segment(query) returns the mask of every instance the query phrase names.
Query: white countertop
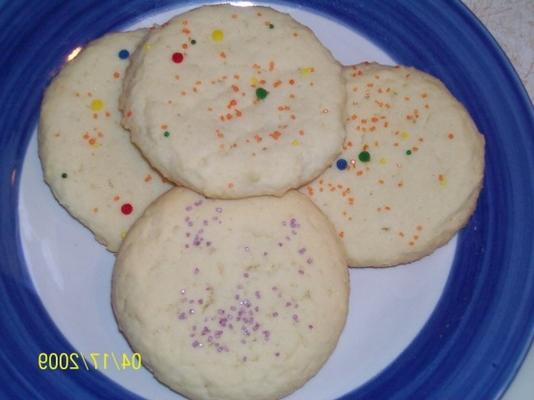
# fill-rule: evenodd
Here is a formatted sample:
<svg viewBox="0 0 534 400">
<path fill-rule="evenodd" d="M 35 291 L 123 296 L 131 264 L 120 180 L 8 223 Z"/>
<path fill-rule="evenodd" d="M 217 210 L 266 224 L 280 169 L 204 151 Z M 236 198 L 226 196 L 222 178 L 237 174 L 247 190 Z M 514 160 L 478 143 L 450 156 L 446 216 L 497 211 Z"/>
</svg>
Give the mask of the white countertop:
<svg viewBox="0 0 534 400">
<path fill-rule="evenodd" d="M 499 43 L 512 63 L 523 82 L 532 101 L 534 94 L 534 0 L 464 0 L 464 2 L 483 23 Z M 501 400 L 534 400 L 534 348 L 532 347 L 516 377 Z"/>
</svg>

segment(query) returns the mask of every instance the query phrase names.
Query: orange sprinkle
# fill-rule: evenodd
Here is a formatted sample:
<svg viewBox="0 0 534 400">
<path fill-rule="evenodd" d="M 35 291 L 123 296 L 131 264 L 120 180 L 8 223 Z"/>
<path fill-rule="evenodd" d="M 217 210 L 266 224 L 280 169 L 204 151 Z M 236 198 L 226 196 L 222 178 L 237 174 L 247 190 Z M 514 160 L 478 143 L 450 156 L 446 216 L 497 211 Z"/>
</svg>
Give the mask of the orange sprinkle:
<svg viewBox="0 0 534 400">
<path fill-rule="evenodd" d="M 261 142 L 263 140 L 261 136 L 257 134 L 254 136 L 254 137 L 257 143 Z"/>
<path fill-rule="evenodd" d="M 234 116 L 230 113 L 227 113 L 226 115 L 226 119 L 231 120 L 233 117 Z"/>
<path fill-rule="evenodd" d="M 236 117 L 240 117 L 242 116 L 242 112 L 240 110 L 236 109 L 235 110 Z"/>
<path fill-rule="evenodd" d="M 289 82 L 290 85 L 294 85 L 295 84 L 295 80 L 294 79 L 290 79 Z"/>
<path fill-rule="evenodd" d="M 419 225 L 416 227 L 417 231 L 421 231 L 423 229 L 421 225 Z"/>
<path fill-rule="evenodd" d="M 120 77 L 120 73 L 118 72 L 114 72 L 113 76 L 115 79 L 119 79 Z"/>
<path fill-rule="evenodd" d="M 453 133 L 449 133 L 448 136 L 448 137 L 451 141 L 454 137 L 454 134 Z"/>
<path fill-rule="evenodd" d="M 226 59 L 226 55 L 224 51 L 219 53 L 220 57 L 224 59 L 225 57 Z"/>
<path fill-rule="evenodd" d="M 162 130 L 166 130 L 168 127 L 168 125 L 167 124 L 164 124 L 160 125 L 160 127 Z"/>
<path fill-rule="evenodd" d="M 234 183 L 233 182 L 229 182 L 231 183 L 228 183 L 228 188 L 233 188 L 234 187 Z"/>
<path fill-rule="evenodd" d="M 239 92 L 240 88 L 236 85 L 232 85 L 231 87 L 234 92 Z"/>
<path fill-rule="evenodd" d="M 91 145 L 95 145 L 96 141 L 96 140 L 95 138 L 91 138 L 89 141 L 90 146 Z"/>
<path fill-rule="evenodd" d="M 144 181 L 147 182 L 151 181 L 152 180 L 152 176 L 149 174 L 145 176 Z"/>
<path fill-rule="evenodd" d="M 304 131 L 303 130 L 299 130 L 299 134 L 300 136 L 304 136 Z"/>
<path fill-rule="evenodd" d="M 273 71 L 275 67 L 275 63 L 272 61 L 270 61 L 269 64 L 269 71 Z"/>
<path fill-rule="evenodd" d="M 182 48 L 185 49 L 189 48 L 188 47 L 188 46 L 185 42 L 183 45 L 182 43 Z"/>
<path fill-rule="evenodd" d="M 93 212 L 96 213 L 98 212 L 98 208 L 93 208 Z"/>
<path fill-rule="evenodd" d="M 237 101 L 235 99 L 231 99 L 229 103 L 227 104 L 227 108 L 230 109 L 235 106 L 237 105 Z"/>
<path fill-rule="evenodd" d="M 339 237 L 342 238 L 344 238 L 344 232 L 342 231 L 339 232 Z"/>
<path fill-rule="evenodd" d="M 182 31 L 183 33 L 188 34 L 192 32 L 187 28 L 183 28 Z"/>
<path fill-rule="evenodd" d="M 274 140 L 278 140 L 282 134 L 278 131 L 275 131 L 269 134 L 269 136 L 271 136 Z"/>
<path fill-rule="evenodd" d="M 409 244 L 411 246 L 413 246 L 415 243 L 412 241 L 410 241 Z"/>
<path fill-rule="evenodd" d="M 116 201 L 118 201 L 120 198 L 121 197 L 117 195 L 115 196 L 114 196 L 113 200 Z"/>
<path fill-rule="evenodd" d="M 273 85 L 275 88 L 279 87 L 282 83 L 282 81 L 278 80 L 274 82 Z"/>
</svg>

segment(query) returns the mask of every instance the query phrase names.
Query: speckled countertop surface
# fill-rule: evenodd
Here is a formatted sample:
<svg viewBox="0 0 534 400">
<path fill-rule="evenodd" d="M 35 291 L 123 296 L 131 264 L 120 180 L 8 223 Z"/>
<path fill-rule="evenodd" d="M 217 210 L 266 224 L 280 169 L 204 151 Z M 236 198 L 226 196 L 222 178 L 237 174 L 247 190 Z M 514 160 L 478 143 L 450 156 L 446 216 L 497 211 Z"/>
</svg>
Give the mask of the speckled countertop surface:
<svg viewBox="0 0 534 400">
<path fill-rule="evenodd" d="M 506 53 L 524 84 L 532 101 L 534 97 L 534 0 L 464 0 L 464 2 L 484 24 Z M 534 349 L 532 347 L 516 377 L 501 400 L 534 400 Z"/>
</svg>

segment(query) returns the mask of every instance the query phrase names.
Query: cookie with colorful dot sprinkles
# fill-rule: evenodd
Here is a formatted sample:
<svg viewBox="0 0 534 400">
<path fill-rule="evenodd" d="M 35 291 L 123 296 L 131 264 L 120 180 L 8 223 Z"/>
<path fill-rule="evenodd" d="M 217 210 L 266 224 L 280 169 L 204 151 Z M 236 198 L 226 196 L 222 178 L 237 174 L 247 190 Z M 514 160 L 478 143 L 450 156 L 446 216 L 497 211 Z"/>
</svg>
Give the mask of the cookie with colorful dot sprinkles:
<svg viewBox="0 0 534 400">
<path fill-rule="evenodd" d="M 413 68 L 384 66 L 376 64 L 362 64 L 344 68 L 347 98 L 345 120 L 347 134 L 342 153 L 334 164 L 319 177 L 302 189 L 333 222 L 346 248 L 350 265 L 355 267 L 374 266 L 388 266 L 414 261 L 426 255 L 447 242 L 467 221 L 474 209 L 482 184 L 484 164 L 484 140 L 467 112 L 439 80 Z"/>
<path fill-rule="evenodd" d="M 121 99 L 124 126 L 130 130 L 132 140 L 149 160 L 165 177 L 210 197 L 235 198 L 266 194 L 281 195 L 289 189 L 299 187 L 321 173 L 339 154 L 345 135 L 342 116 L 345 95 L 340 65 L 309 29 L 287 15 L 265 7 L 239 7 L 220 5 L 199 8 L 176 17 L 160 28 L 152 31 L 133 56 L 131 66 L 128 70 Z"/>
<path fill-rule="evenodd" d="M 67 58 L 68 62 L 48 87 L 42 105 L 39 128 L 39 151 L 45 179 L 59 202 L 77 219 L 91 230 L 97 239 L 111 251 L 117 251 L 122 240 L 131 225 L 149 203 L 172 186 L 164 181 L 160 174 L 149 166 L 138 150 L 130 141 L 128 132 L 120 125 L 121 114 L 118 109 L 118 100 L 121 90 L 122 80 L 131 55 L 147 31 L 139 30 L 134 32 L 109 34 L 91 43 L 84 49 L 76 48 Z"/>
<path fill-rule="evenodd" d="M 113 274 L 112 305 L 120 328 L 134 350 L 142 354 L 143 362 L 160 382 L 191 399 L 216 400 L 279 399 L 300 387 L 317 372 L 333 351 L 346 321 L 349 290 L 349 280 L 344 251 L 332 225 L 309 199 L 296 191 L 291 191 L 282 197 L 266 196 L 234 200 L 208 199 L 186 188 L 176 188 L 163 195 L 150 206 L 129 232 L 118 254 Z"/>
</svg>

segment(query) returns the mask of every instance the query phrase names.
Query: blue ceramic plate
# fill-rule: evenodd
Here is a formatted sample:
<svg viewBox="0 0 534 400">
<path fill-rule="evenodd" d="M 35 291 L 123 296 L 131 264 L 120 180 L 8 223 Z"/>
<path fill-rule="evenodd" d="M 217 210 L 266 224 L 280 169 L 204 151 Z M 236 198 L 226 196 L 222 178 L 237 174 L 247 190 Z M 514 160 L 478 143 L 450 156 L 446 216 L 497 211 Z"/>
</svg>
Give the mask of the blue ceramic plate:
<svg viewBox="0 0 534 400">
<path fill-rule="evenodd" d="M 395 269 L 351 271 L 351 315 L 336 352 L 318 375 L 291 399 L 491 399 L 500 397 L 513 378 L 534 336 L 534 257 L 533 253 L 534 189 L 534 114 L 530 101 L 508 60 L 488 33 L 459 1 L 311 1 L 260 3 L 286 10 L 311 27 L 342 63 L 353 63 L 365 60 L 412 65 L 440 78 L 468 109 L 487 141 L 485 185 L 476 211 L 467 227 L 448 246 L 419 262 Z M 154 381 L 146 371 L 85 370 L 61 371 L 39 370 L 37 361 L 39 353 L 84 352 L 130 352 L 116 329 L 109 305 L 109 278 L 113 259 L 55 203 L 41 176 L 36 151 L 35 130 L 43 91 L 71 51 L 106 32 L 163 21 L 199 2 L 152 1 L 0 2 L 0 50 L 0 161 L 0 339 L 0 398 L 19 399 L 134 399 L 140 396 L 162 399 L 180 398 Z"/>
</svg>

